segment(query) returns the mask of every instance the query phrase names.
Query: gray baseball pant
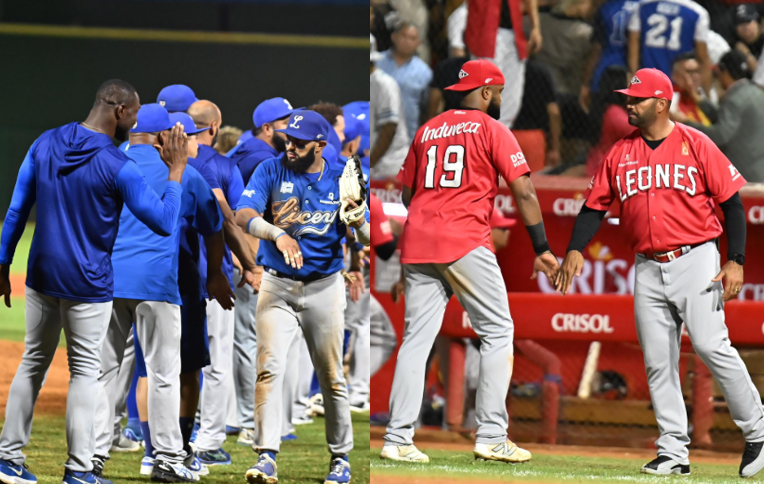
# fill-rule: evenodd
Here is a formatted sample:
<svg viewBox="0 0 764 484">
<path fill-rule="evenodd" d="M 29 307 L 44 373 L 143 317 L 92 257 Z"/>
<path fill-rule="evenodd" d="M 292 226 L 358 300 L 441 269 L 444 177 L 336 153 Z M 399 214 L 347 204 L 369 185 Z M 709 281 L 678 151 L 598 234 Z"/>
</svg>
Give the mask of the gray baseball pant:
<svg viewBox="0 0 764 484">
<path fill-rule="evenodd" d="M 680 384 L 679 367 L 681 330 L 682 322 L 686 327 L 695 351 L 712 373 L 724 394 L 733 420 L 743 433 L 747 442 L 759 442 L 764 440 L 764 412 L 759 395 L 739 354 L 730 344 L 722 300 L 723 288 L 721 282 L 713 283 L 712 279 L 720 272 L 720 255 L 714 243 L 709 242 L 668 263 L 662 263 L 637 255 L 634 301 L 637 333 L 644 355 L 645 367 L 660 436 L 656 443 L 659 455 L 665 455 L 682 464 L 689 464 L 689 453 L 687 447 L 689 443 L 687 414 Z"/>
<path fill-rule="evenodd" d="M 404 264 L 406 306 L 404 338 L 398 354 L 390 401 L 391 418 L 385 437 L 387 442 L 397 445 L 413 445 L 414 427 L 420 411 L 424 390 L 426 361 L 441 327 L 446 305 L 454 294 L 471 319 L 474 329 L 481 341 L 480 373 L 481 377 L 476 399 L 477 443 L 496 444 L 507 440 L 508 413 L 505 404 L 513 366 L 513 322 L 510 315 L 505 284 L 494 254 L 484 247 L 478 247 L 457 261 L 443 264 Z"/>
<path fill-rule="evenodd" d="M 211 364 L 202 369 L 204 379 L 201 394 L 201 417 L 200 426 L 195 443 L 197 452 L 215 451 L 221 448 L 226 438 L 225 426 L 230 392 L 229 386 L 232 382 L 231 375 L 233 360 L 234 311 L 225 311 L 215 299 L 207 303 L 208 333 Z"/>
<path fill-rule="evenodd" d="M 357 302 L 350 301 L 348 292 L 347 308 L 345 312 L 346 329 L 352 331 L 352 340 L 349 378 L 349 400 L 351 405 L 362 406 L 368 401 L 370 393 L 370 356 L 369 352 L 370 346 L 370 292 L 366 291 Z"/>
<path fill-rule="evenodd" d="M 43 295 L 26 286 L 25 291 L 26 306 L 25 313 L 26 326 L 25 351 L 10 388 L 6 409 L 5 421 L 0 438 L 0 458 L 18 465 L 24 464 L 26 457 L 21 451 L 30 441 L 34 406 L 59 343 L 62 327 L 66 338 L 70 380 L 67 399 L 66 424 L 66 434 L 68 446 L 68 458 L 64 467 L 70 471 L 87 472 L 92 470 L 91 459 L 94 453 L 93 429 L 95 404 L 93 389 L 97 382 L 100 367 L 101 349 L 107 329 L 113 302 L 95 303 L 83 303 Z"/>
<path fill-rule="evenodd" d="M 122 420 L 128 417 L 127 402 L 127 398 L 132 382 L 135 366 L 135 350 L 133 342 L 133 333 L 131 329 L 123 357 L 118 374 L 118 380 L 115 389 L 115 395 L 114 400 L 115 404 L 114 433 L 114 443 L 118 443 L 122 430 Z"/>
<path fill-rule="evenodd" d="M 395 330 L 390 320 L 381 304 L 371 294 L 370 299 L 370 374 L 373 376 L 386 363 L 397 347 L 397 340 Z"/>
<path fill-rule="evenodd" d="M 104 354 L 109 356 L 102 362 L 98 388 L 98 405 L 96 427 L 97 455 L 108 456 L 111 441 L 110 436 L 114 414 L 113 389 L 116 384 L 118 372 L 131 325 L 135 324 L 135 331 L 142 348 L 148 376 L 148 409 L 152 443 L 156 458 L 173 463 L 183 462 L 185 455 L 179 421 L 180 411 L 180 357 L 181 311 L 180 306 L 162 301 L 145 301 L 116 298 L 108 334 L 104 346 Z"/>
<path fill-rule="evenodd" d="M 294 418 L 304 418 L 307 414 L 309 407 L 310 395 L 314 371 L 310 356 L 310 353 L 304 335 L 300 334 L 299 375 L 297 389 L 297 393 L 295 397 L 292 414 Z"/>
<path fill-rule="evenodd" d="M 347 389 L 342 366 L 345 296 L 343 277 L 338 273 L 316 281 L 305 283 L 277 277 L 266 272 L 263 279 L 258 303 L 256 324 L 258 337 L 257 360 L 257 380 L 255 394 L 255 450 L 279 451 L 284 409 L 283 396 L 284 376 L 289 363 L 287 355 L 298 331 L 304 333 L 324 398 L 325 412 L 325 429 L 328 446 L 332 455 L 345 455 L 353 448 L 352 426 L 349 408 Z"/>
<path fill-rule="evenodd" d="M 233 374 L 236 393 L 238 421 L 240 426 L 247 429 L 254 429 L 254 412 L 257 339 L 255 329 L 255 324 L 258 294 L 253 294 L 252 287 L 246 286 L 235 288 L 236 301 L 234 312 L 235 318 L 233 348 Z M 241 279 L 239 272 L 235 270 L 234 279 L 237 286 Z"/>
</svg>

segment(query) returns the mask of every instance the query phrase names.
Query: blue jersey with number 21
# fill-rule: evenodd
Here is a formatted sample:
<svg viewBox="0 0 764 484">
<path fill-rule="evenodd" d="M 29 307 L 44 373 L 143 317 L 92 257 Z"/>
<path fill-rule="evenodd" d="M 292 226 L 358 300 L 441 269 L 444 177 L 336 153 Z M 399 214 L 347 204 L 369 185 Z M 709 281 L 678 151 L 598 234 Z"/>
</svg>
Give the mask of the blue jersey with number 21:
<svg viewBox="0 0 764 484">
<path fill-rule="evenodd" d="M 633 14 L 629 26 L 629 32 L 640 32 L 640 68 L 656 68 L 670 76 L 673 61 L 680 54 L 694 51 L 696 42 L 707 43 L 709 28 L 709 16 L 707 11 L 692 0 L 642 0 Z"/>
</svg>

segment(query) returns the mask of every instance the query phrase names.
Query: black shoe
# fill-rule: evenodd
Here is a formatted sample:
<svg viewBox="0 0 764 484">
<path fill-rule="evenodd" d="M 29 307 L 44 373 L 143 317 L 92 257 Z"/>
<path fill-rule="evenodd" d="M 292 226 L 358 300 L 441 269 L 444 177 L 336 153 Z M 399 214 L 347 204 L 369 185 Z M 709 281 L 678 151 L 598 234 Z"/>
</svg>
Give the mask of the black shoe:
<svg viewBox="0 0 764 484">
<path fill-rule="evenodd" d="M 681 464 L 669 457 L 664 455 L 659 455 L 658 457 L 649 463 L 642 467 L 641 472 L 646 474 L 657 475 L 670 475 L 674 474 L 683 475 L 690 475 L 690 466 Z"/>
<path fill-rule="evenodd" d="M 93 467 L 92 473 L 96 478 L 103 479 L 103 472 L 105 464 L 105 458 L 101 456 L 96 455 L 95 454 L 91 460 Z"/>
<path fill-rule="evenodd" d="M 754 476 L 756 474 L 764 468 L 764 453 L 762 453 L 762 447 L 764 447 L 764 442 L 746 442 L 746 445 L 739 471 L 739 475 L 745 478 Z"/>
<path fill-rule="evenodd" d="M 171 483 L 193 483 L 199 481 L 199 477 L 196 476 L 181 463 L 174 464 L 158 459 L 155 462 L 151 475 L 151 480 L 154 482 Z"/>
</svg>

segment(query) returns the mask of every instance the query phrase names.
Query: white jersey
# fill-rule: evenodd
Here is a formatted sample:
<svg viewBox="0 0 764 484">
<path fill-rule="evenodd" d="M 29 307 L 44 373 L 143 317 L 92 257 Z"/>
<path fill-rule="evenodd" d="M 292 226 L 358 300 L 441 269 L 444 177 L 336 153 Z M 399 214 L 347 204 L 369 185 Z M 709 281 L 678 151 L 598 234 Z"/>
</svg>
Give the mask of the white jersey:
<svg viewBox="0 0 764 484">
<path fill-rule="evenodd" d="M 392 122 L 397 123 L 397 129 L 391 144 L 386 153 L 371 170 L 372 179 L 382 179 L 396 176 L 408 152 L 409 144 L 409 137 L 407 132 L 400 88 L 393 78 L 379 69 L 375 69 L 370 78 L 371 126 L 370 143 L 373 148 L 377 140 L 379 127 Z"/>
</svg>

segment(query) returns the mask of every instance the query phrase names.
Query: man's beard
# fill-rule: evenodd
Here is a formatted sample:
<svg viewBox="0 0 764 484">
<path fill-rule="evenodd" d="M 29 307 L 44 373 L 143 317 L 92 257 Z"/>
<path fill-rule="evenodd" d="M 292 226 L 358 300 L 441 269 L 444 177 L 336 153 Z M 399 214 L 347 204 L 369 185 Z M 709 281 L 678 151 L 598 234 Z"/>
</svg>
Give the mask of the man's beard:
<svg viewBox="0 0 764 484">
<path fill-rule="evenodd" d="M 651 125 L 657 117 L 657 113 L 655 111 L 656 105 L 654 104 L 642 113 L 642 115 L 629 113 L 628 119 L 629 125 L 640 128 Z"/>
<path fill-rule="evenodd" d="M 286 152 L 281 157 L 281 163 L 284 167 L 297 173 L 305 173 L 310 166 L 315 162 L 316 158 L 315 151 L 312 151 L 303 157 L 299 157 L 294 161 L 290 161 Z"/>
<path fill-rule="evenodd" d="M 486 113 L 492 118 L 499 121 L 501 114 L 501 104 L 496 102 L 492 99 L 488 106 Z"/>
<path fill-rule="evenodd" d="M 274 134 L 273 139 L 273 145 L 277 152 L 281 153 L 285 153 L 286 151 L 286 142 L 282 137 L 277 134 Z"/>
</svg>

